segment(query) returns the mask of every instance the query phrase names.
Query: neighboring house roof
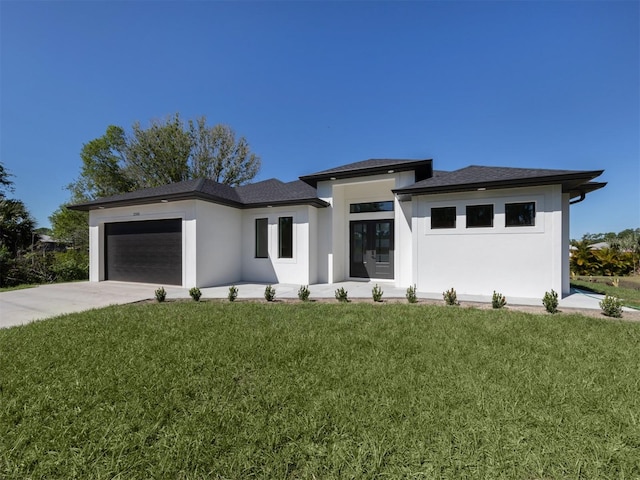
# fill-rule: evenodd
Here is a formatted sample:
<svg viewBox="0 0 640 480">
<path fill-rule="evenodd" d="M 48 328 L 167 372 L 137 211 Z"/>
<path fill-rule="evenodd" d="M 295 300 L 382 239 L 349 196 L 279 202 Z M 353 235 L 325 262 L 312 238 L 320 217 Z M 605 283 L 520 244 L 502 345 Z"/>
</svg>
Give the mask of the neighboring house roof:
<svg viewBox="0 0 640 480">
<path fill-rule="evenodd" d="M 271 205 L 293 205 L 306 204 L 318 207 L 327 207 L 328 203 L 318 198 L 314 188 L 300 181 L 286 183 L 273 179 L 234 188 L 208 179 L 194 179 L 157 187 L 143 189 L 132 192 L 101 198 L 84 203 L 69 206 L 68 208 L 75 210 L 87 211 L 100 208 L 137 205 L 153 203 L 192 199 L 197 199 L 238 208 L 252 208 Z"/>
<path fill-rule="evenodd" d="M 542 169 L 533 169 L 506 167 L 493 167 L 472 165 L 452 172 L 443 172 L 408 186 L 393 190 L 397 194 L 403 196 L 468 191 L 489 189 L 561 184 L 564 192 L 570 193 L 572 198 L 606 186 L 606 183 L 589 182 L 602 174 L 604 170 L 594 171 L 585 171 Z"/>
<path fill-rule="evenodd" d="M 390 173 L 390 169 L 394 172 L 407 171 L 415 171 L 416 180 L 421 180 L 432 176 L 432 159 L 424 159 L 420 160 L 410 159 L 370 159 L 363 161 L 357 162 L 333 168 L 312 174 L 299 177 L 300 179 L 315 188 L 318 182 L 322 181 L 367 176 Z"/>
</svg>

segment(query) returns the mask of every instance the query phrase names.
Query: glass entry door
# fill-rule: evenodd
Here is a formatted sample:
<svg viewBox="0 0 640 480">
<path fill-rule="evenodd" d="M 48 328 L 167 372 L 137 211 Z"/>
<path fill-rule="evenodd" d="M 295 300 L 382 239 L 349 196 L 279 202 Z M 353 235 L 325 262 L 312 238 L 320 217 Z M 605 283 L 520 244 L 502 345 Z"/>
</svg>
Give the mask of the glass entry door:
<svg viewBox="0 0 640 480">
<path fill-rule="evenodd" d="M 394 279 L 394 225 L 393 220 L 364 220 L 364 221 L 350 221 L 350 277 L 390 279 Z"/>
</svg>

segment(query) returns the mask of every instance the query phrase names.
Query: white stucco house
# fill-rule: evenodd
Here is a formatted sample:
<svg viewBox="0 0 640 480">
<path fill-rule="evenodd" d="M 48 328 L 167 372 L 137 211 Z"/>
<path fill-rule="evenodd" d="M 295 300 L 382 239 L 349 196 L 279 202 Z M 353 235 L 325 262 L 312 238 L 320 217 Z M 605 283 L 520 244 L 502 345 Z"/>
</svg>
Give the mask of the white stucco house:
<svg viewBox="0 0 640 480">
<path fill-rule="evenodd" d="M 90 212 L 90 281 L 112 280 L 203 287 L 246 282 L 302 284 L 333 283 L 348 280 L 391 282 L 400 288 L 416 284 L 418 292 L 440 292 L 453 287 L 461 294 L 491 295 L 494 289 L 508 296 L 540 298 L 551 288 L 566 295 L 569 291 L 569 224 L 570 204 L 584 199 L 586 194 L 607 185 L 591 181 L 604 172 L 472 166 L 453 171 L 433 171 L 433 160 L 372 159 L 318 172 L 288 183 L 273 179 L 233 188 L 207 179 L 191 180 L 100 199 L 68 208 Z"/>
</svg>

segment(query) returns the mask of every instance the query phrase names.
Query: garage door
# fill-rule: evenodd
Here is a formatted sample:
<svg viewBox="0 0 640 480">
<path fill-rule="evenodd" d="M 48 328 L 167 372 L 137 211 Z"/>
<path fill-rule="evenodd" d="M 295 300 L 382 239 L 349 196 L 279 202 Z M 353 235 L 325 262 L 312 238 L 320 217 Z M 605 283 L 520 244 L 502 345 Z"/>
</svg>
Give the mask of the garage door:
<svg viewBox="0 0 640 480">
<path fill-rule="evenodd" d="M 182 285 L 182 219 L 144 221 L 112 223 L 105 224 L 105 279 L 110 280 L 164 284 L 169 285 Z"/>
</svg>

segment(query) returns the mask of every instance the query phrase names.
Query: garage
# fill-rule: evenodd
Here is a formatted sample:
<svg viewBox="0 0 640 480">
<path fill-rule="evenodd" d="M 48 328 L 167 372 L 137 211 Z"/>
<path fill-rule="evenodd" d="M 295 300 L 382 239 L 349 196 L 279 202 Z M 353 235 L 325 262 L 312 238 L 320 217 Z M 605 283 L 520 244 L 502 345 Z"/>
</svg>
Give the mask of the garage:
<svg viewBox="0 0 640 480">
<path fill-rule="evenodd" d="M 169 219 L 167 220 L 156 220 L 110 223 L 105 223 L 105 280 L 149 283 L 169 285 L 182 285 L 182 219 Z"/>
</svg>

